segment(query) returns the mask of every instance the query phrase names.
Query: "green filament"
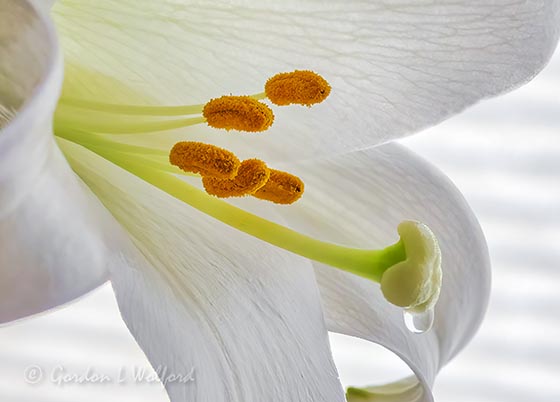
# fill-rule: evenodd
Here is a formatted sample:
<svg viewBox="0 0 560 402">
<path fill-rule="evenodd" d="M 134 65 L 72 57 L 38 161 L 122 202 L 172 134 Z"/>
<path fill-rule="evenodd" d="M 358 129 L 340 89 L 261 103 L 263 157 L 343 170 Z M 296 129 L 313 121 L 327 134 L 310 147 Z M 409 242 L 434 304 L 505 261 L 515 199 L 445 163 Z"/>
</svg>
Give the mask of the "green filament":
<svg viewBox="0 0 560 402">
<path fill-rule="evenodd" d="M 102 136 L 80 130 L 73 130 L 71 131 L 63 130 L 57 132 L 56 136 L 81 145 L 87 148 L 95 148 L 118 151 L 124 154 L 132 154 L 147 167 L 176 174 L 187 176 L 200 176 L 196 174 L 184 171 L 169 163 L 169 152 L 164 150 L 116 142 L 102 137 Z"/>
<path fill-rule="evenodd" d="M 83 109 L 90 111 L 95 111 L 113 114 L 135 115 L 154 116 L 177 116 L 197 114 L 201 114 L 205 104 L 178 106 L 149 106 L 133 105 L 113 104 L 70 98 L 62 98 L 60 102 L 60 106 L 66 106 Z"/>
<path fill-rule="evenodd" d="M 59 107 L 70 107 L 111 114 L 133 115 L 154 116 L 180 116 L 198 114 L 202 113 L 205 104 L 170 106 L 127 105 L 106 103 L 73 98 L 64 97 L 60 99 Z M 258 94 L 250 95 L 253 99 L 258 100 L 266 99 L 267 95 L 263 92 Z"/>
<path fill-rule="evenodd" d="M 207 120 L 203 116 L 180 119 L 148 121 L 136 120 L 117 120 L 105 118 L 101 115 L 91 114 L 72 114 L 68 112 L 63 112 L 62 109 L 58 109 L 55 116 L 55 131 L 67 130 L 73 127 L 80 127 L 81 130 L 101 133 L 120 134 L 135 134 L 155 132 L 182 128 L 203 123 Z"/>
</svg>

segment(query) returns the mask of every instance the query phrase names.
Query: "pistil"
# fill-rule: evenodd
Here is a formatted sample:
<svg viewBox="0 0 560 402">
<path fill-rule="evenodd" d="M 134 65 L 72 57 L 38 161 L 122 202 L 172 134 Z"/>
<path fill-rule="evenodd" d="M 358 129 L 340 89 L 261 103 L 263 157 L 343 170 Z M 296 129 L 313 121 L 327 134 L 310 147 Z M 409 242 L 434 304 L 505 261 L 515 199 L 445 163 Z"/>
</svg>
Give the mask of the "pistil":
<svg viewBox="0 0 560 402">
<path fill-rule="evenodd" d="M 321 241 L 302 234 L 283 226 L 250 213 L 212 196 L 167 172 L 146 166 L 143 160 L 135 155 L 93 145 L 87 148 L 163 191 L 208 215 L 247 234 L 294 253 L 318 262 L 341 269 L 380 283 L 384 272 L 392 266 L 406 259 L 404 244 L 400 241 L 383 249 L 377 250 L 356 249 Z M 60 146 L 64 148 L 63 139 Z"/>
</svg>

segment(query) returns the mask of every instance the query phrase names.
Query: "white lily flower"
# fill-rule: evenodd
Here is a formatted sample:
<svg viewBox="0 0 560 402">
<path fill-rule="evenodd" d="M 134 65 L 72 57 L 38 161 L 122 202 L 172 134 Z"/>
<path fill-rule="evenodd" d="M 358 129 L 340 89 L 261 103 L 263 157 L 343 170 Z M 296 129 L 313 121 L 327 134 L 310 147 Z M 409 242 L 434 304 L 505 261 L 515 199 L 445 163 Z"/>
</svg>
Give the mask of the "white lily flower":
<svg viewBox="0 0 560 402">
<path fill-rule="evenodd" d="M 457 189 L 438 171 L 397 144 L 378 145 L 436 123 L 483 98 L 496 95 L 524 83 L 543 67 L 557 43 L 560 1 L 457 1 L 449 2 L 315 1 L 203 2 L 175 0 L 59 1 L 51 11 L 64 49 L 64 84 L 57 108 L 63 78 L 61 55 L 45 1 L 0 0 L 0 320 L 5 323 L 62 305 L 111 279 L 124 321 L 154 366 L 166 366 L 170 372 L 185 373 L 195 367 L 195 383 L 165 383 L 171 401 L 340 401 L 345 400 L 329 350 L 327 330 L 359 337 L 384 345 L 408 363 L 417 377 L 394 385 L 347 392 L 348 401 L 430 401 L 434 376 L 472 337 L 482 319 L 489 294 L 489 265 L 485 242 L 475 218 Z M 246 158 L 258 157 L 305 180 L 306 195 L 294 205 L 279 207 L 251 197 L 226 203 L 205 193 L 162 158 L 180 140 L 218 145 Z M 296 69 L 313 69 L 327 78 L 333 90 L 327 101 L 311 109 L 297 107 L 275 108 L 275 124 L 263 135 L 228 133 L 204 125 L 199 104 L 225 94 L 259 94 L 268 76 Z M 434 329 L 418 336 L 403 324 L 402 306 L 412 312 L 434 311 Z M 376 261 L 374 272 L 363 270 L 363 256 Z M 178 112 L 196 117 L 172 117 Z"/>
</svg>

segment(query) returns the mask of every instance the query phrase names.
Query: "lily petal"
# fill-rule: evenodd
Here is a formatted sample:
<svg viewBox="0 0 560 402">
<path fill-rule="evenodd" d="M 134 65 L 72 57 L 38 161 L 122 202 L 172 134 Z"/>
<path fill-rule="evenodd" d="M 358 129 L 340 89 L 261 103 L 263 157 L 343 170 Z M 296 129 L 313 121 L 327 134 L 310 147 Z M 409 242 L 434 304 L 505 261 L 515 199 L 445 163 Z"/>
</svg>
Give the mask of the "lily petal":
<svg viewBox="0 0 560 402">
<path fill-rule="evenodd" d="M 438 370 L 456 354 L 470 339 L 477 329 L 485 312 L 490 290 L 490 268 L 486 244 L 476 219 L 460 193 L 442 173 L 400 145 L 389 144 L 368 151 L 358 152 L 322 161 L 316 160 L 289 165 L 289 170 L 299 175 L 306 183 L 306 192 L 299 202 L 281 211 L 281 215 L 288 225 L 304 233 L 326 240 L 364 248 L 384 247 L 398 240 L 396 229 L 399 222 L 409 219 L 418 220 L 427 224 L 438 238 L 442 255 L 443 282 L 440 298 L 435 308 L 435 323 L 432 330 L 421 335 L 410 333 L 403 321 L 403 311 L 385 300 L 378 285 L 361 278 L 314 262 L 328 327 L 331 331 L 362 338 L 380 344 L 393 351 L 407 363 L 418 377 L 415 382 L 407 381 L 405 386 L 382 388 L 376 387 L 366 391 L 351 390 L 348 395 L 349 401 L 367 401 L 371 400 L 432 401 L 430 389 Z M 245 204 L 257 204 L 248 199 Z"/>
<path fill-rule="evenodd" d="M 0 0 L 0 105 L 10 112 L 10 118 L 0 130 L 0 324 L 40 312 L 75 299 L 106 281 L 104 236 L 105 228 L 100 216 L 109 216 L 71 170 L 55 144 L 52 133 L 52 118 L 62 83 L 62 62 L 53 28 L 27 0 Z"/>
<path fill-rule="evenodd" d="M 45 12 L 49 12 L 56 0 L 29 0 L 36 8 Z"/>
<path fill-rule="evenodd" d="M 155 369 L 168 374 L 187 375 L 194 369 L 194 382 L 165 381 L 165 375 L 161 376 L 172 401 L 244 402 L 251 401 L 344 401 L 344 395 L 330 352 L 317 286 L 311 265 L 305 260 L 283 252 L 222 224 L 161 192 L 80 146 L 61 141 L 75 169 L 130 234 L 146 260 L 129 261 L 111 271 L 111 279 L 123 318 Z"/>
<path fill-rule="evenodd" d="M 53 9 L 63 40 L 68 65 L 67 92 L 94 100 L 137 103 L 143 101 L 137 96 L 123 98 L 113 87 L 115 82 L 123 83 L 163 104 L 198 104 L 225 94 L 250 94 L 262 91 L 266 79 L 276 73 L 296 69 L 312 69 L 322 74 L 333 85 L 330 99 L 312 109 L 293 107 L 276 109 L 275 126 L 265 135 L 251 137 L 251 145 L 267 160 L 307 158 L 364 148 L 406 135 L 437 123 L 481 99 L 503 93 L 529 80 L 546 64 L 557 42 L 560 24 L 560 1 L 520 0 L 462 0 L 430 2 L 401 1 L 397 2 L 345 0 L 327 1 L 222 1 L 135 0 L 115 1 L 60 0 Z M 194 127 L 182 131 L 191 138 L 213 143 L 238 152 L 247 141 L 246 136 L 226 135 L 220 131 Z M 178 138 L 171 134 L 164 145 L 158 136 L 158 142 L 169 149 Z"/>
</svg>

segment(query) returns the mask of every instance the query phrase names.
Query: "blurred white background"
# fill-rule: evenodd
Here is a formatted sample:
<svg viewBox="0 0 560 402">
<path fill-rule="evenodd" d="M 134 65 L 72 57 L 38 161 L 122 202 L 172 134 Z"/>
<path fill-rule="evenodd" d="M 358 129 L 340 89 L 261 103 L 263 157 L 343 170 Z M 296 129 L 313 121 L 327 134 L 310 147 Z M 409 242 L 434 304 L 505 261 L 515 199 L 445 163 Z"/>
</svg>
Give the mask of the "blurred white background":
<svg viewBox="0 0 560 402">
<path fill-rule="evenodd" d="M 493 263 L 493 293 L 487 317 L 475 340 L 439 376 L 434 390 L 438 402 L 560 402 L 560 51 L 544 72 L 528 85 L 510 94 L 481 104 L 437 127 L 402 142 L 431 161 L 446 173 L 462 191 L 479 218 L 487 238 Z M 147 361 L 121 321 L 110 287 L 106 286 L 71 306 L 50 314 L 0 329 L 0 402 L 165 402 L 167 398 L 160 383 L 148 381 L 140 384 L 134 382 L 57 385 L 44 380 L 34 386 L 24 382 L 25 369 L 37 364 L 47 376 L 62 365 L 67 373 L 85 373 L 90 366 L 95 373 L 118 378 L 120 367 L 126 368 L 121 378 L 130 379 L 135 367 L 150 371 Z M 333 336 L 333 348 L 344 385 L 364 385 L 382 377 L 393 376 L 396 371 L 384 369 L 388 356 L 377 348 L 344 337 Z"/>
</svg>

